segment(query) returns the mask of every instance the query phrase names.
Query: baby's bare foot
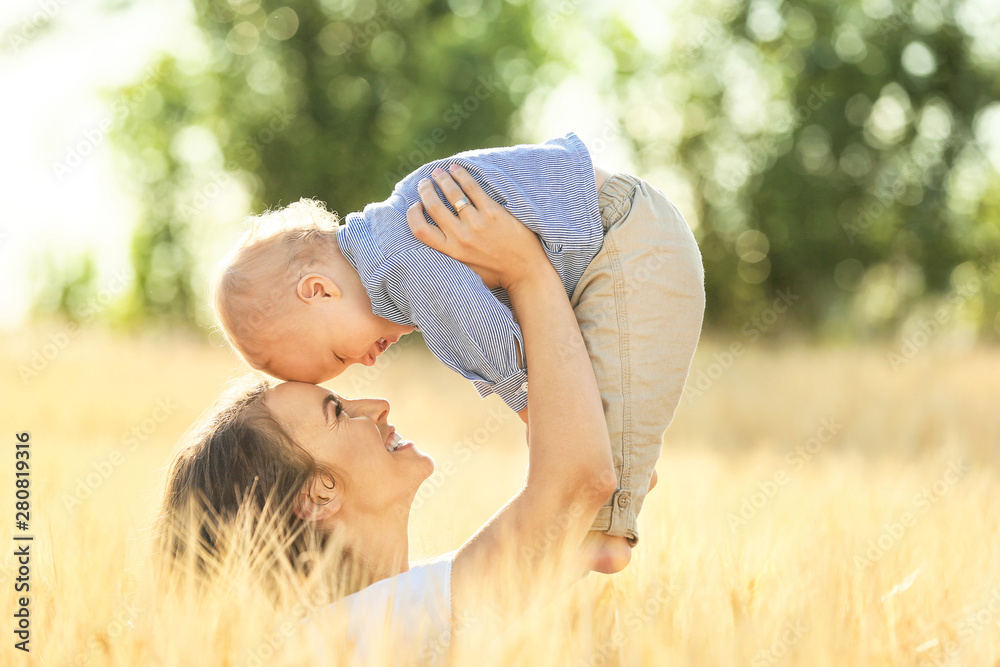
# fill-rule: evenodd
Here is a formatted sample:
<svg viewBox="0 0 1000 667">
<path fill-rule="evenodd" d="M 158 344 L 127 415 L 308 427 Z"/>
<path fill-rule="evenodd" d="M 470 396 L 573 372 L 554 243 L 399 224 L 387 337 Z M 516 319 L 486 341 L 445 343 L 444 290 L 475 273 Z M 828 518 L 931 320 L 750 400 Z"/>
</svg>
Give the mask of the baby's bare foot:
<svg viewBox="0 0 1000 667">
<path fill-rule="evenodd" d="M 584 541 L 583 547 L 592 571 L 608 574 L 612 574 L 622 571 L 630 562 L 632 549 L 627 540 L 623 537 L 610 536 L 598 531 L 590 531 Z"/>
</svg>

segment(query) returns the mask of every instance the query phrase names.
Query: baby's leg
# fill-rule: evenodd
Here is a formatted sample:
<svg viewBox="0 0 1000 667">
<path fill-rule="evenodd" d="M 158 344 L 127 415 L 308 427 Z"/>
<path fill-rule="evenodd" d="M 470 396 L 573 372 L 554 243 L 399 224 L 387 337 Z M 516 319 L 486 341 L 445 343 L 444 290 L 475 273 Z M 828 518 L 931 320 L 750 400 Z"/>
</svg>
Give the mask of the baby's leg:
<svg viewBox="0 0 1000 667">
<path fill-rule="evenodd" d="M 619 174 L 608 179 L 599 196 L 606 234 L 602 249 L 587 268 L 571 299 L 593 365 L 608 425 L 619 489 L 598 515 L 591 529 L 626 540 L 632 547 L 638 540 L 636 517 L 644 501 L 661 447 L 663 433 L 671 421 L 679 401 L 701 331 L 705 303 L 703 266 L 694 236 L 678 211 L 660 191 L 634 176 Z M 596 544 L 605 544 L 614 554 L 616 542 L 598 537 Z"/>
<path fill-rule="evenodd" d="M 600 530 L 592 529 L 584 541 L 582 549 L 591 571 L 611 574 L 619 572 L 627 566 L 631 558 L 631 546 L 628 540 L 622 536 L 612 536 Z M 654 468 L 647 493 L 657 485 L 657 474 Z"/>
</svg>

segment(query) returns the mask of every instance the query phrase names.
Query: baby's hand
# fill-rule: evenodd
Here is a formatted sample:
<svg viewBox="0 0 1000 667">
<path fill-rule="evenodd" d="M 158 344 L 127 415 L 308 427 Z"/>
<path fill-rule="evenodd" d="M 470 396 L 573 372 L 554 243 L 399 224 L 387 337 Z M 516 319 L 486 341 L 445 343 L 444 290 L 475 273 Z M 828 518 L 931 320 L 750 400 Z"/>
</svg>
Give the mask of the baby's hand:
<svg viewBox="0 0 1000 667">
<path fill-rule="evenodd" d="M 549 264 L 537 236 L 504 208 L 487 195 L 466 170 L 457 165 L 452 165 L 452 176 L 440 168 L 431 174 L 444 194 L 459 212 L 458 216 L 451 213 L 444 204 L 429 179 L 422 180 L 417 187 L 423 204 L 415 203 L 407 212 L 407 221 L 416 238 L 430 247 L 467 265 L 479 275 L 488 288 L 502 287 L 509 290 L 511 286 L 531 274 L 540 263 Z M 424 210 L 438 226 L 429 225 L 423 214 Z M 465 196 L 472 200 L 466 205 L 461 201 Z"/>
</svg>

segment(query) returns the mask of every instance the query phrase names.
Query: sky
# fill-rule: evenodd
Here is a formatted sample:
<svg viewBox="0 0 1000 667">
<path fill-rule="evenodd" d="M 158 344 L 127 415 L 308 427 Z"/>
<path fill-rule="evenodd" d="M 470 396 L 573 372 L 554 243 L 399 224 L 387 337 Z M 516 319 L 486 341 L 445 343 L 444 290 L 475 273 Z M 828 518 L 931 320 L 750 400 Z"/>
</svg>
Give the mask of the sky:
<svg viewBox="0 0 1000 667">
<path fill-rule="evenodd" d="M 145 0 L 127 11 L 109 12 L 92 0 L 6 0 L 0 4 L 0 90 L 5 91 L 5 103 L 0 110 L 0 127 L 5 128 L 0 178 L 0 328 L 11 329 L 22 323 L 31 302 L 31 279 L 46 256 L 64 263 L 88 250 L 95 252 L 100 268 L 99 284 L 116 285 L 115 272 L 127 270 L 128 234 L 137 211 L 115 170 L 106 130 L 113 127 L 118 110 L 108 93 L 121 85 L 141 79 L 154 54 L 169 45 L 188 26 L 187 3 L 167 0 Z M 48 21 L 50 26 L 42 32 L 36 28 Z"/>
</svg>

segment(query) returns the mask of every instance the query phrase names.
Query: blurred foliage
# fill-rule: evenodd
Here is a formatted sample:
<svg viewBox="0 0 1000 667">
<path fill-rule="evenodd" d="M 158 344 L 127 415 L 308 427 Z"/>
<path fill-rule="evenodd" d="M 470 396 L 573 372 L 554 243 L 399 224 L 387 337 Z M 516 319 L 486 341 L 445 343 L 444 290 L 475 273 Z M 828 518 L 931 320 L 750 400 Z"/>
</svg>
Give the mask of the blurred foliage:
<svg viewBox="0 0 1000 667">
<path fill-rule="evenodd" d="M 828 334 L 887 333 L 935 316 L 943 307 L 945 319 L 971 318 L 965 325 L 993 338 L 1000 330 L 1000 214 L 1000 182 L 974 138 L 974 127 L 986 112 L 997 114 L 1000 57 L 987 30 L 975 29 L 974 3 L 813 0 L 789 2 L 755 0 L 748 3 L 710 3 L 686 8 L 674 29 L 679 36 L 667 55 L 646 52 L 628 32 L 612 26 L 604 40 L 614 48 L 619 72 L 616 86 L 627 135 L 633 139 L 644 171 L 675 164 L 691 185 L 701 221 L 698 232 L 705 260 L 710 322 L 729 329 L 764 329 L 753 321 L 785 289 L 796 298 L 781 327 L 794 324 Z"/>
<path fill-rule="evenodd" d="M 40 290 L 33 305 L 33 313 L 35 317 L 42 318 L 60 314 L 74 321 L 81 321 L 90 314 L 87 302 L 98 290 L 97 273 L 94 258 L 88 254 L 84 254 L 74 261 L 58 262 L 51 256 L 42 256 L 40 266 L 35 269 L 39 282 L 47 281 L 46 289 Z"/>
<path fill-rule="evenodd" d="M 509 118 L 518 105 L 499 70 L 530 72 L 542 57 L 526 32 L 528 9 L 489 0 L 483 2 L 396 0 L 374 3 L 349 0 L 292 0 L 288 2 L 193 0 L 198 22 L 194 36 L 182 36 L 178 53 L 163 57 L 151 74 L 157 85 L 123 124 L 117 140 L 138 187 L 146 214 L 134 237 L 133 259 L 136 281 L 130 309 L 135 317 L 158 315 L 193 320 L 199 307 L 197 266 L 217 258 L 199 258 L 205 227 L 222 225 L 232 240 L 231 198 L 242 199 L 245 210 L 290 203 L 304 196 L 319 198 L 342 215 L 387 197 L 396 181 L 425 162 L 466 149 L 508 143 Z"/>
<path fill-rule="evenodd" d="M 195 321 L 213 228 L 233 234 L 232 210 L 258 210 L 313 195 L 343 214 L 386 197 L 395 181 L 424 162 L 465 149 L 511 143 L 513 115 L 529 129 L 532 98 L 549 82 L 575 74 L 592 80 L 623 141 L 634 148 L 638 172 L 662 187 L 685 187 L 706 265 L 710 325 L 734 331 L 770 334 L 790 327 L 830 336 L 887 334 L 940 318 L 982 337 L 1000 333 L 1000 180 L 984 149 L 988 115 L 997 133 L 1000 55 L 991 21 L 980 20 L 977 1 L 818 0 L 685 3 L 639 20 L 664 22 L 664 39 L 621 9 L 570 0 L 390 0 L 373 4 L 357 0 L 223 1 L 193 0 L 197 24 L 127 97 L 135 101 L 117 137 L 146 213 L 132 243 L 136 283 L 129 307 L 132 317 L 160 316 Z M 794 304 L 778 320 L 759 321 L 781 290 Z M 592 52 L 607 61 L 611 77 L 601 82 Z"/>
</svg>

